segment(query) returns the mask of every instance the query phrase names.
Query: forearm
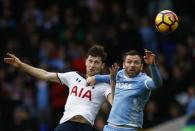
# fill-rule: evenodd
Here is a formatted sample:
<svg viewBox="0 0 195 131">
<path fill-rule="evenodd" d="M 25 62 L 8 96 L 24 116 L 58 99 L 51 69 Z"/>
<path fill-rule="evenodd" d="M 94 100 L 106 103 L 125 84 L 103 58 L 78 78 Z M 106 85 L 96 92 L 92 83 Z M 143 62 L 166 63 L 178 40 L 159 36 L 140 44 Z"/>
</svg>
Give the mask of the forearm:
<svg viewBox="0 0 195 131">
<path fill-rule="evenodd" d="M 111 103 L 113 103 L 115 90 L 116 81 L 114 80 L 115 81 L 111 80 L 110 82 L 111 88 L 111 96 L 112 100 Z"/>
<path fill-rule="evenodd" d="M 108 75 L 95 75 L 95 79 L 96 83 L 103 82 L 109 83 L 110 85 L 110 76 Z"/>
<path fill-rule="evenodd" d="M 25 72 L 39 79 L 46 80 L 47 80 L 47 76 L 48 72 L 42 69 L 36 68 L 24 63 L 20 63 L 19 66 L 20 69 Z"/>
<path fill-rule="evenodd" d="M 162 83 L 162 78 L 159 70 L 156 65 L 157 64 L 152 64 L 148 66 L 150 67 L 149 68 L 151 75 L 152 78 L 156 87 L 161 87 L 163 82 Z"/>
<path fill-rule="evenodd" d="M 113 102 L 115 90 L 116 82 L 116 75 L 110 74 L 110 78 L 111 90 L 112 102 Z"/>
</svg>

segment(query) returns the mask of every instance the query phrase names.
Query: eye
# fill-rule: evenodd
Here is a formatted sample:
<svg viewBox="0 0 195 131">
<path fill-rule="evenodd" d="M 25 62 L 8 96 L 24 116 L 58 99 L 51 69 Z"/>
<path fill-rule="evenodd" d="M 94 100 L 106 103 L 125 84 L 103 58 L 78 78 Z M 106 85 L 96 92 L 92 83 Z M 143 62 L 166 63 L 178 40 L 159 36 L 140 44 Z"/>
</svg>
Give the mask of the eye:
<svg viewBox="0 0 195 131">
<path fill-rule="evenodd" d="M 140 61 L 136 61 L 134 62 L 136 65 L 140 65 L 142 63 Z"/>
<path fill-rule="evenodd" d="M 131 61 L 127 61 L 127 63 L 131 64 L 133 62 Z"/>
<path fill-rule="evenodd" d="M 100 62 L 99 61 L 95 61 L 95 64 L 99 64 Z"/>
<path fill-rule="evenodd" d="M 92 63 L 92 60 L 91 59 L 87 60 L 90 62 L 88 63 Z"/>
</svg>

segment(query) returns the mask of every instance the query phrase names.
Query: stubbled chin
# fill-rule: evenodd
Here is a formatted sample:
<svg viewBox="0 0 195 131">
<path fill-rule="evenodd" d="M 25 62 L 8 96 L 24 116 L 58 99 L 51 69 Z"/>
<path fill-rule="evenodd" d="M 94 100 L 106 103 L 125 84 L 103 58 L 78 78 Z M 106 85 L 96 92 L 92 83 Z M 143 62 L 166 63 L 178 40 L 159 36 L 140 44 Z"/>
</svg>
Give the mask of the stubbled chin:
<svg viewBox="0 0 195 131">
<path fill-rule="evenodd" d="M 86 74 L 88 74 L 88 76 L 94 76 L 95 74 L 96 73 L 90 71 Z"/>
<path fill-rule="evenodd" d="M 133 72 L 128 71 L 127 74 L 127 75 L 131 77 L 134 76 L 135 76 L 135 74 L 137 73 Z"/>
<path fill-rule="evenodd" d="M 128 74 L 135 74 L 135 71 L 128 70 Z"/>
</svg>

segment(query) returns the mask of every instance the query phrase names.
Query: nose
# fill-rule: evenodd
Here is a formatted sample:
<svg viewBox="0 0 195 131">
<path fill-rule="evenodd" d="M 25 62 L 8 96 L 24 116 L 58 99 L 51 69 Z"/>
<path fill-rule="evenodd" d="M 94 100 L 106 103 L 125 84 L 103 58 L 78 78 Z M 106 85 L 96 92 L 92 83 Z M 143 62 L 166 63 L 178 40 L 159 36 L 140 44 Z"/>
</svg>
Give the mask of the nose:
<svg viewBox="0 0 195 131">
<path fill-rule="evenodd" d="M 135 66 L 135 63 L 133 62 L 129 65 L 131 66 Z"/>
<path fill-rule="evenodd" d="M 92 61 L 90 64 L 91 67 L 94 67 L 95 65 L 94 61 L 93 63 Z"/>
</svg>

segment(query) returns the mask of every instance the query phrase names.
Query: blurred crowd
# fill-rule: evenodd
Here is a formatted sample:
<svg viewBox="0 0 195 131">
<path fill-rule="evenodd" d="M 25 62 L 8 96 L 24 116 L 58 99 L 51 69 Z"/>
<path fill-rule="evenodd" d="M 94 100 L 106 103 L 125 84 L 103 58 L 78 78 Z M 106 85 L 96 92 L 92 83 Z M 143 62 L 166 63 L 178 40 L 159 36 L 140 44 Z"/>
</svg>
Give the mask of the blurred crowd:
<svg viewBox="0 0 195 131">
<path fill-rule="evenodd" d="M 51 131 L 58 123 L 61 118 L 68 93 L 68 90 L 66 86 L 54 83 L 50 83 L 36 79 L 28 75 L 21 71 L 4 64 L 3 59 L 7 52 L 13 53 L 17 56 L 24 62 L 36 67 L 55 72 L 63 72 L 75 70 L 85 74 L 85 68 L 84 64 L 86 50 L 92 45 L 96 43 L 102 44 L 108 53 L 107 66 L 115 62 L 121 63 L 121 54 L 129 50 L 135 49 L 144 53 L 144 48 L 151 50 L 157 55 L 157 63 L 160 69 L 164 83 L 163 87 L 152 92 L 151 97 L 145 108 L 144 128 L 149 128 L 151 127 L 186 114 L 192 116 L 195 112 L 195 16 L 193 12 L 195 5 L 194 0 L 148 0 L 146 1 L 132 0 L 38 0 L 0 0 L 0 52 L 1 56 L 0 71 L 0 131 Z M 175 32 L 162 34 L 155 29 L 154 23 L 154 19 L 157 13 L 165 9 L 173 10 L 178 16 L 180 20 L 179 27 Z M 97 131 L 101 131 L 108 117 L 110 106 L 106 101 L 96 119 L 95 126 Z M 109 73 L 106 68 L 104 73 Z M 147 67 L 144 72 L 148 72 Z"/>
</svg>

